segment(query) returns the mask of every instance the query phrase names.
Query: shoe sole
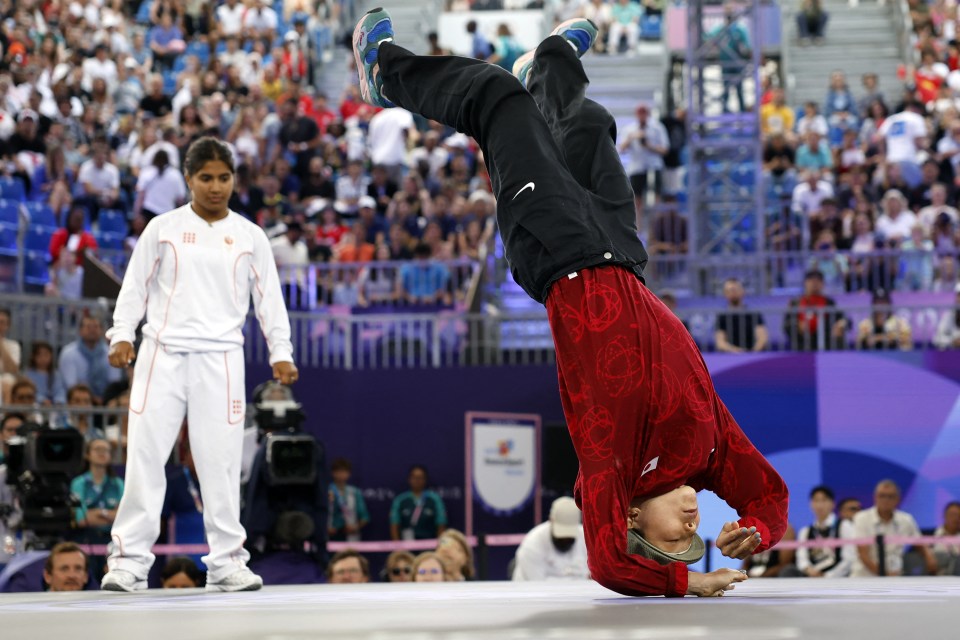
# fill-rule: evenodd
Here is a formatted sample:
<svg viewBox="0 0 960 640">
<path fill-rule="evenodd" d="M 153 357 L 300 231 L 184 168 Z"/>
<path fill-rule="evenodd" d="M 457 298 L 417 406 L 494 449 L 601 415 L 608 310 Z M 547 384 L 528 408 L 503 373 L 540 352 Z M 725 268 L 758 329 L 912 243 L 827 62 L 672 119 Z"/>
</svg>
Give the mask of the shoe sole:
<svg viewBox="0 0 960 640">
<path fill-rule="evenodd" d="M 568 30 L 571 25 L 584 20 L 593 26 L 594 30 L 588 46 L 582 53 L 578 47 L 577 51 L 578 57 L 581 57 L 591 50 L 596 42 L 596 39 L 599 34 L 599 30 L 596 24 L 588 19 L 576 18 L 564 22 L 557 26 L 551 34 L 552 35 L 560 35 L 562 38 L 562 32 Z M 581 28 L 585 32 L 589 33 L 589 31 Z"/>
<path fill-rule="evenodd" d="M 207 585 L 205 589 L 208 592 L 232 593 L 236 592 L 255 591 L 262 589 L 262 584 L 253 583 L 252 584 L 237 588 L 222 588 L 220 587 Z"/>
<path fill-rule="evenodd" d="M 371 98 L 369 84 L 370 79 L 367 76 L 366 62 L 361 57 L 358 41 L 367 16 L 383 11 L 383 7 L 378 7 L 368 11 L 364 15 L 358 22 L 354 30 L 352 38 L 355 61 L 360 77 L 360 89 L 361 97 L 367 104 L 373 104 Z"/>
<path fill-rule="evenodd" d="M 104 591 L 119 592 L 131 593 L 148 589 L 145 584 L 142 586 L 134 586 L 129 588 L 116 583 L 101 584 L 100 590 Z"/>
</svg>

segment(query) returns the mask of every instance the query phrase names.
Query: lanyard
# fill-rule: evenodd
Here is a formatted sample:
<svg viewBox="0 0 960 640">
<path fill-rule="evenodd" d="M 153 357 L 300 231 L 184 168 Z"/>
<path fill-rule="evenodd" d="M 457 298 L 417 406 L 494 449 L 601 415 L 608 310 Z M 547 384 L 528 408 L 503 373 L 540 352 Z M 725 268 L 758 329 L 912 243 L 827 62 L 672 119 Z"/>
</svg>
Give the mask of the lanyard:
<svg viewBox="0 0 960 640">
<path fill-rule="evenodd" d="M 423 508 L 425 503 L 426 494 L 422 494 L 418 500 L 415 508 L 410 520 L 410 524 L 411 528 L 416 527 L 422 513 Z"/>
</svg>

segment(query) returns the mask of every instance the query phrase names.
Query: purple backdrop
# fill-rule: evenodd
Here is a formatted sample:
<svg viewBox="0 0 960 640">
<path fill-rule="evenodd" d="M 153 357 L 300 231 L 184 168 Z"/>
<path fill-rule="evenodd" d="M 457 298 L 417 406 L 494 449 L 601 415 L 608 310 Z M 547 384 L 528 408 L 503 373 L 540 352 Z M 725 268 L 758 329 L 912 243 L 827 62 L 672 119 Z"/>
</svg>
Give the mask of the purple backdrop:
<svg viewBox="0 0 960 640">
<path fill-rule="evenodd" d="M 800 527 L 810 518 L 805 495 L 813 485 L 827 481 L 841 496 L 853 495 L 870 504 L 873 484 L 886 476 L 902 484 L 905 508 L 914 513 L 923 528 L 936 525 L 944 503 L 960 496 L 960 352 L 871 353 L 849 352 L 817 354 L 706 355 L 719 393 L 751 439 L 784 475 L 793 493 L 790 519 Z M 553 366 L 364 371 L 305 370 L 296 391 L 308 414 L 307 428 L 325 443 L 329 457 L 346 456 L 355 463 L 354 483 L 365 489 L 373 521 L 365 538 L 382 540 L 388 533 L 387 515 L 392 496 L 405 489 L 406 469 L 415 462 L 429 467 L 433 482 L 447 502 L 452 527 L 463 527 L 464 413 L 469 410 L 541 414 L 545 424 L 563 421 Z M 532 524 L 532 510 L 507 518 L 495 518 L 476 509 L 478 532 L 520 532 Z M 265 370 L 255 367 L 248 376 L 251 386 L 262 379 Z"/>
</svg>

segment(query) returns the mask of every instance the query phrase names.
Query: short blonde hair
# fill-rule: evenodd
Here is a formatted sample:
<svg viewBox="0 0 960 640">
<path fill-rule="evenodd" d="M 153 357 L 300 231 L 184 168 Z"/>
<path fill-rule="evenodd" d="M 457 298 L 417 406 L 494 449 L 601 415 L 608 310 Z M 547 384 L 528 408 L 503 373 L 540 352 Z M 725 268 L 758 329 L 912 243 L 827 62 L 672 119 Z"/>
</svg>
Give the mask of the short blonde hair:
<svg viewBox="0 0 960 640">
<path fill-rule="evenodd" d="M 464 579 L 469 580 L 474 579 L 476 573 L 474 563 L 473 551 L 467 540 L 466 536 L 458 530 L 454 529 L 447 529 L 438 537 L 437 544 L 437 548 L 449 541 L 457 543 L 466 555 L 467 560 L 460 570 Z"/>
</svg>

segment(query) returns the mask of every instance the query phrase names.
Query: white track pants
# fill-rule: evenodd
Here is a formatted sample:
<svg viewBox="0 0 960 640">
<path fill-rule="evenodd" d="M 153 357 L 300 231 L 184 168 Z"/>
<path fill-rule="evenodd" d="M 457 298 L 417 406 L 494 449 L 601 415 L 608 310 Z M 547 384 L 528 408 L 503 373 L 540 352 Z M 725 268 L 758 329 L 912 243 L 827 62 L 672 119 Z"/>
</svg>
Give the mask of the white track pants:
<svg viewBox="0 0 960 640">
<path fill-rule="evenodd" d="M 244 363 L 242 348 L 227 352 L 169 353 L 152 340 L 144 340 L 137 358 L 131 392 L 125 489 L 112 530 L 113 547 L 108 562 L 110 568 L 128 571 L 145 580 L 156 557 L 150 551 L 159 534 L 161 512 L 166 489 L 165 466 L 181 427 L 184 416 L 188 418 L 190 443 L 204 505 L 204 523 L 210 553 L 202 559 L 208 570 L 208 582 L 218 582 L 245 565 L 250 556 L 243 546 L 246 535 L 240 523 L 240 472 L 245 408 Z"/>
</svg>

